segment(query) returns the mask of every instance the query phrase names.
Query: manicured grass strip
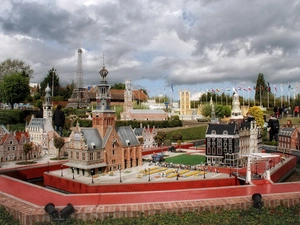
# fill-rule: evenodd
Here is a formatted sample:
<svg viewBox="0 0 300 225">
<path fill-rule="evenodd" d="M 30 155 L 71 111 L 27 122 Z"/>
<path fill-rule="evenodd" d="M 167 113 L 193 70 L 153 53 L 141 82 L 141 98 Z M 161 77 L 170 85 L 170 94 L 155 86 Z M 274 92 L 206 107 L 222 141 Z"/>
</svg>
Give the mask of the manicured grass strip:
<svg viewBox="0 0 300 225">
<path fill-rule="evenodd" d="M 165 162 L 176 164 L 193 165 L 195 165 L 200 164 L 205 162 L 205 156 L 199 155 L 192 155 L 182 154 L 184 155 L 179 155 L 172 157 L 167 158 L 166 157 Z"/>
</svg>

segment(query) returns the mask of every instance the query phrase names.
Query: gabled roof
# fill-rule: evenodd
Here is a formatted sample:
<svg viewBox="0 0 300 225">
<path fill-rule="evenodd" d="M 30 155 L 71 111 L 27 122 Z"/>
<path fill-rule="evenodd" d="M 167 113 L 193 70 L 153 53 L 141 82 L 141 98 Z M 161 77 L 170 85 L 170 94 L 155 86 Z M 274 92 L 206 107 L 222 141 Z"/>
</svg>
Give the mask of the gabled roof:
<svg viewBox="0 0 300 225">
<path fill-rule="evenodd" d="M 230 135 L 235 135 L 237 133 L 236 128 L 236 124 L 234 123 L 222 124 L 218 124 L 210 123 L 208 126 L 206 133 L 207 134 L 212 134 L 214 131 L 216 135 L 223 135 L 225 130 L 226 132 L 227 130 L 227 134 Z"/>
<path fill-rule="evenodd" d="M 45 132 L 52 131 L 54 130 L 52 124 L 52 123 L 49 119 L 41 118 L 32 118 L 30 122 L 27 127 L 29 128 L 32 127 L 36 127 L 40 129 L 43 129 Z"/>
<path fill-rule="evenodd" d="M 133 146 L 140 145 L 140 143 L 134 133 L 132 128 L 129 126 L 121 126 L 116 128 L 116 131 L 121 141 L 123 146 L 129 146 L 127 145 Z"/>
<path fill-rule="evenodd" d="M 291 135 L 295 132 L 296 128 L 284 128 L 280 129 L 280 130 L 278 134 L 280 136 L 284 136 L 288 137 L 293 136 Z"/>
<path fill-rule="evenodd" d="M 97 149 L 101 149 L 102 147 L 102 141 L 103 143 L 102 137 L 101 137 L 99 132 L 98 129 L 94 128 L 81 128 L 81 131 L 85 140 L 86 140 L 86 144 L 88 145 L 88 150 Z M 91 146 L 94 144 L 95 147 Z"/>
<path fill-rule="evenodd" d="M 29 138 L 29 136 L 28 132 L 15 132 L 15 137 L 18 141 L 19 142 L 21 140 L 22 136 L 25 136 L 25 138 Z"/>
<path fill-rule="evenodd" d="M 9 134 L 9 132 L 4 125 L 0 125 L 0 129 L 3 133 L 8 134 Z"/>
</svg>

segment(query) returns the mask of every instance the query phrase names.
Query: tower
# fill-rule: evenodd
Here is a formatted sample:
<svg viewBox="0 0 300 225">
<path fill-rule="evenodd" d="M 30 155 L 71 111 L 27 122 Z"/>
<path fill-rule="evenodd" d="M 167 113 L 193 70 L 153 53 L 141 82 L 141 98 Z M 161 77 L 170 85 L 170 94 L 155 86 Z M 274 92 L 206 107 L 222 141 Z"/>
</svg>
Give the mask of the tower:
<svg viewBox="0 0 300 225">
<path fill-rule="evenodd" d="M 129 120 L 131 119 L 129 115 L 130 114 L 130 110 L 134 109 L 133 108 L 132 93 L 131 84 L 130 80 L 126 80 L 125 83 L 124 100 L 124 111 L 121 115 L 121 119 L 124 120 Z"/>
<path fill-rule="evenodd" d="M 52 105 L 50 101 L 50 97 L 51 89 L 49 86 L 49 84 L 47 84 L 47 86 L 45 90 L 45 95 L 43 105 L 43 117 L 44 119 L 48 119 L 52 120 Z"/>
<path fill-rule="evenodd" d="M 66 107 L 67 108 L 87 108 L 89 105 L 90 101 L 89 99 L 85 88 L 83 88 L 83 81 L 82 62 L 82 51 L 83 50 L 79 49 L 78 50 L 77 68 L 75 85 L 71 98 L 67 100 L 69 102 Z"/>
<path fill-rule="evenodd" d="M 182 91 L 179 92 L 180 98 L 180 115 L 188 115 L 188 111 L 191 109 L 190 100 L 190 92 L 185 90 L 184 91 L 180 92 Z"/>
<path fill-rule="evenodd" d="M 99 73 L 101 75 L 102 79 L 100 80 L 100 84 L 97 85 L 98 89 L 96 95 L 96 109 L 92 111 L 92 123 L 93 128 L 97 128 L 102 137 L 104 137 L 109 127 L 114 127 L 116 118 L 115 111 L 110 109 L 110 101 L 111 97 L 109 89 L 109 86 L 107 82 L 106 77 L 108 75 L 108 71 L 105 68 L 105 66 L 103 66 Z"/>
</svg>

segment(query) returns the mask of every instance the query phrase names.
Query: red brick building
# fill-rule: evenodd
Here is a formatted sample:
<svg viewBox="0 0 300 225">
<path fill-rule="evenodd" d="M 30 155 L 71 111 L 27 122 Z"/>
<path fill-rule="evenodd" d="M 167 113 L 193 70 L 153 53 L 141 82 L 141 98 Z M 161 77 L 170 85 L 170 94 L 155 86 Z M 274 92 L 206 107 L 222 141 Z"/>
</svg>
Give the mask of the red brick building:
<svg viewBox="0 0 300 225">
<path fill-rule="evenodd" d="M 101 83 L 97 85 L 98 89 L 96 96 L 96 108 L 92 112 L 92 128 L 81 128 L 78 123 L 70 135 L 70 141 L 68 146 L 69 162 L 65 164 L 72 168 L 73 172 L 86 176 L 94 175 L 98 173 L 102 173 L 111 171 L 115 171 L 119 169 L 124 169 L 142 165 L 142 147 L 131 127 L 126 126 L 115 128 L 116 113 L 111 108 L 111 96 L 109 86 L 107 83 L 106 78 L 108 72 L 104 66 L 100 73 L 102 78 Z"/>
<path fill-rule="evenodd" d="M 285 153 L 291 153 L 292 148 L 294 151 L 295 149 L 299 150 L 300 146 L 299 141 L 300 143 L 300 137 L 299 132 L 297 128 L 281 128 L 278 134 L 278 151 Z"/>
</svg>

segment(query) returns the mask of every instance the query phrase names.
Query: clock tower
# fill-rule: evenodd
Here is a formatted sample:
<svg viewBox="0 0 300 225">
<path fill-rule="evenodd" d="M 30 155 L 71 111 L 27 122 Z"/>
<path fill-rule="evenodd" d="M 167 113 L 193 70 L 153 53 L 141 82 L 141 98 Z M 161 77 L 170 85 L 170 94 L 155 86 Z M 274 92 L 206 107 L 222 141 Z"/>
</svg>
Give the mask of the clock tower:
<svg viewBox="0 0 300 225">
<path fill-rule="evenodd" d="M 92 124 L 93 128 L 97 128 L 102 137 L 104 137 L 109 127 L 114 127 L 116 118 L 115 111 L 110 109 L 110 103 L 111 97 L 108 82 L 107 84 L 106 76 L 108 75 L 108 71 L 105 68 L 105 66 L 103 66 L 99 73 L 101 77 L 100 82 L 97 86 L 98 89 L 96 95 L 96 109 L 92 111 Z"/>
</svg>

